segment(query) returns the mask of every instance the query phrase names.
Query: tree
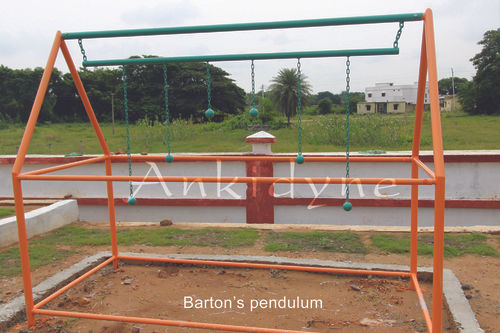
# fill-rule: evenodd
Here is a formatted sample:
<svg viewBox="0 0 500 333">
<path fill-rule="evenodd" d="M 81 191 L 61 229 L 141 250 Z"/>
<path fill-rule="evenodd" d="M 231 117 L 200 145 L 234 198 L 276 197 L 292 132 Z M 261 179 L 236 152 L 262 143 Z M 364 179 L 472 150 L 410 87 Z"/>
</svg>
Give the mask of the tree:
<svg viewBox="0 0 500 333">
<path fill-rule="evenodd" d="M 327 98 L 331 101 L 332 104 L 337 105 L 341 104 L 341 100 L 339 95 L 334 94 L 328 91 L 319 92 L 319 93 L 315 95 L 312 101 L 313 104 L 319 104 L 319 103 L 322 99 Z"/>
<path fill-rule="evenodd" d="M 330 99 L 328 98 L 324 98 L 320 100 L 318 104 L 319 109 L 319 113 L 324 115 L 325 114 L 329 114 L 331 111 L 332 103 Z"/>
<path fill-rule="evenodd" d="M 289 126 L 290 124 L 290 118 L 297 112 L 298 100 L 298 74 L 295 68 L 290 69 L 284 68 L 279 71 L 277 76 L 272 79 L 273 84 L 270 86 L 271 90 L 271 97 L 278 111 L 282 112 L 287 118 Z M 307 99 L 310 94 L 311 89 L 309 84 L 305 75 L 301 74 L 301 95 L 302 107 L 306 104 Z"/>
<path fill-rule="evenodd" d="M 462 90 L 467 87 L 468 82 L 469 82 L 466 78 L 454 77 L 453 80 L 450 76 L 449 78 L 444 78 L 438 81 L 439 90 L 439 94 L 442 95 L 452 95 L 454 91 L 455 93 L 456 94 L 457 94 Z M 454 83 L 454 90 L 453 87 L 453 81 Z"/>
<path fill-rule="evenodd" d="M 169 90 L 169 107 L 171 119 L 180 118 L 187 119 L 201 117 L 202 111 L 207 108 L 206 63 L 174 63 L 167 66 Z M 163 69 L 161 64 L 126 65 L 129 118 L 131 122 L 146 118 L 161 121 L 165 121 L 165 111 Z M 0 65 L 0 121 L 5 122 L 26 122 L 30 112 L 43 71 L 42 68 L 16 70 Z M 96 115 L 100 121 L 111 121 L 111 99 L 113 94 L 117 113 L 115 115 L 117 120 L 124 119 L 123 104 L 123 82 L 121 69 L 97 68 L 79 70 L 79 74 Z M 84 121 L 88 119 L 75 87 L 70 73 L 62 73 L 54 68 L 39 119 L 41 121 L 64 122 Z M 220 68 L 210 65 L 212 101 L 213 108 L 223 114 L 234 114 L 245 108 L 244 91 L 231 80 L 226 72 Z"/>
<path fill-rule="evenodd" d="M 186 119 L 193 118 L 201 118 L 204 111 L 207 107 L 207 91 L 206 64 L 197 62 L 190 63 L 173 63 L 167 65 L 167 69 L 169 101 L 169 111 L 171 119 L 180 118 Z M 164 86 L 162 65 L 154 64 L 127 66 L 128 77 L 128 92 L 131 121 L 135 121 L 147 115 L 150 120 L 157 119 L 164 121 L 165 117 Z M 211 89 L 211 102 L 214 109 L 224 114 L 236 114 L 245 107 L 245 95 L 244 90 L 237 86 L 234 81 L 228 78 L 228 73 L 216 66 L 210 65 Z"/>
<path fill-rule="evenodd" d="M 365 93 L 361 92 L 356 92 L 350 91 L 349 95 L 349 99 L 350 103 L 349 102 L 350 109 L 350 113 L 358 112 L 357 111 L 357 104 L 360 102 L 365 102 Z M 347 94 L 346 96 L 346 91 L 342 91 L 340 95 L 342 103 L 341 105 L 345 106 L 344 107 L 344 111 L 345 113 L 346 100 Z"/>
<path fill-rule="evenodd" d="M 460 101 L 465 111 L 472 114 L 500 114 L 500 108 L 499 104 L 500 98 L 500 28 L 498 29 L 485 32 L 483 38 L 478 44 L 483 46 L 481 52 L 475 55 L 471 60 L 476 70 L 476 74 L 471 83 L 467 85 L 466 89 L 462 90 L 459 94 Z"/>
</svg>

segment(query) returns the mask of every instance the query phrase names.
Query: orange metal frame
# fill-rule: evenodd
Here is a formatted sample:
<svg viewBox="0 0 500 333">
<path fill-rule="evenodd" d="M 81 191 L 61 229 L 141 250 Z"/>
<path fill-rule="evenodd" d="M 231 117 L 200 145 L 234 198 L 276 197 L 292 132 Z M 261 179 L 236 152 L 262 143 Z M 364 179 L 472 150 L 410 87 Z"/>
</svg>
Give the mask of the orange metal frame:
<svg viewBox="0 0 500 333">
<path fill-rule="evenodd" d="M 428 8 L 423 15 L 423 29 L 412 157 L 373 157 L 351 156 L 350 162 L 404 162 L 411 163 L 411 178 L 303 178 L 251 177 L 160 177 L 112 176 L 112 162 L 121 162 L 127 157 L 111 155 L 88 98 L 61 32 L 57 32 L 26 127 L 12 171 L 13 188 L 16 210 L 27 319 L 30 326 L 35 324 L 35 315 L 45 315 L 188 327 L 230 331 L 265 332 L 281 332 L 285 330 L 194 322 L 72 312 L 41 309 L 44 305 L 107 265 L 112 263 L 117 269 L 119 260 L 136 260 L 201 265 L 274 269 L 363 275 L 396 276 L 408 278 L 412 287 L 416 291 L 429 332 L 440 333 L 442 328 L 443 249 L 444 243 L 445 174 L 444 165 L 434 37 L 432 11 Z M 298 266 L 226 262 L 198 260 L 163 259 L 148 257 L 132 257 L 120 255 L 118 251 L 113 188 L 113 181 L 200 182 L 277 183 L 332 183 L 340 184 L 353 183 L 366 184 L 391 183 L 397 185 L 411 185 L 411 259 L 409 272 L 376 271 Z M 112 256 L 102 263 L 38 303 L 34 305 L 21 181 L 26 180 L 87 181 L 106 181 L 107 189 Z M 103 156 L 28 172 L 21 172 L 54 65 L 59 50 L 62 52 L 91 123 L 94 129 L 103 151 Z M 419 185 L 435 185 L 434 212 L 434 236 L 432 318 L 427 308 L 417 277 L 417 257 L 418 207 Z M 419 159 L 423 109 L 427 74 L 429 83 L 431 124 L 432 130 L 434 172 Z M 243 161 L 255 159 L 277 162 L 293 162 L 295 157 L 229 156 L 175 156 L 175 161 Z M 87 164 L 101 162 L 105 163 L 105 176 L 88 175 L 48 175 L 47 173 Z M 347 157 L 321 157 L 307 156 L 307 162 L 344 162 Z M 164 161 L 164 156 L 132 156 L 132 162 Z M 430 178 L 419 178 L 419 169 L 423 170 Z"/>
</svg>

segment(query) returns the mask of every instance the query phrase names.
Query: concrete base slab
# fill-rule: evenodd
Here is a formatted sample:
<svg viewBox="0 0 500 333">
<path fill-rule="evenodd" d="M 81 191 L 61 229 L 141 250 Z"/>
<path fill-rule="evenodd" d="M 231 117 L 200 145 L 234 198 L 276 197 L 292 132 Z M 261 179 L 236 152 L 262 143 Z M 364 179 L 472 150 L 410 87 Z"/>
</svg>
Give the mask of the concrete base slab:
<svg viewBox="0 0 500 333">
<path fill-rule="evenodd" d="M 139 257 L 144 256 L 162 258 L 169 258 L 203 260 L 266 263 L 289 265 L 301 265 L 370 270 L 405 271 L 409 271 L 409 266 L 368 263 L 342 262 L 313 259 L 303 259 L 269 256 L 216 255 L 184 254 L 170 254 L 164 255 L 154 254 L 120 253 L 122 255 Z M 445 303 L 458 332 L 463 333 L 485 333 L 480 327 L 462 289 L 459 281 L 451 270 L 445 268 L 443 279 L 444 286 L 443 291 Z M 33 289 L 35 303 L 48 296 L 55 291 L 91 269 L 110 257 L 111 252 L 101 252 L 83 260 L 78 263 L 46 280 Z M 3 330 L 16 323 L 25 319 L 25 308 L 24 297 L 20 296 L 5 305 L 0 306 L 0 330 Z M 432 279 L 432 268 L 419 268 L 419 279 Z"/>
</svg>

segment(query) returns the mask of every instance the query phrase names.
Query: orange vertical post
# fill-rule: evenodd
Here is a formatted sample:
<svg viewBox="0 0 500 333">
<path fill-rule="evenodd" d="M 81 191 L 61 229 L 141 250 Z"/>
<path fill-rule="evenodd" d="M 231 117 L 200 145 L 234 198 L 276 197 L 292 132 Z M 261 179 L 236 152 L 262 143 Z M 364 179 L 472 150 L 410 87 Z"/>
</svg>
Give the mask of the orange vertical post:
<svg viewBox="0 0 500 333">
<path fill-rule="evenodd" d="M 17 179 L 16 175 L 12 174 L 13 184 L 13 188 L 16 212 L 20 253 L 23 281 L 23 285 L 26 309 L 26 313 L 28 324 L 31 328 L 35 323 L 33 309 L 34 304 L 33 297 L 31 276 L 28 249 L 27 234 L 25 222 L 24 210 L 21 181 Z"/>
<path fill-rule="evenodd" d="M 112 252 L 112 256 L 115 258 L 113 262 L 113 266 L 116 270 L 118 267 L 118 252 L 116 222 L 116 213 L 115 209 L 114 200 L 113 181 L 109 180 L 106 181 L 107 185 L 108 203 L 108 209 L 110 229 L 111 242 Z M 112 176 L 112 166 L 111 159 L 107 158 L 105 161 L 106 176 Z"/>
<path fill-rule="evenodd" d="M 414 136 L 413 141 L 411 178 L 418 178 L 418 173 L 419 169 L 415 159 L 419 158 L 423 112 L 425 101 L 425 94 L 427 74 L 427 60 L 425 38 L 425 25 L 424 27 L 422 37 L 419 75 L 418 82 L 417 99 L 415 115 Z M 411 190 L 411 247 L 410 251 L 411 257 L 410 272 L 415 274 L 417 273 L 418 245 L 418 210 L 419 190 L 418 185 L 412 185 Z"/>
<path fill-rule="evenodd" d="M 435 46 L 432 11 L 427 9 L 424 15 L 425 33 L 426 49 L 428 65 L 430 103 L 432 136 L 433 140 L 434 166 L 436 178 L 435 191 L 434 218 L 434 242 L 433 265 L 433 285 L 432 320 L 432 333 L 441 333 L 442 329 L 442 305 L 443 271 L 444 239 L 444 219 L 445 197 L 445 176 L 443 152 L 439 98 L 437 78 L 437 70 Z"/>
</svg>

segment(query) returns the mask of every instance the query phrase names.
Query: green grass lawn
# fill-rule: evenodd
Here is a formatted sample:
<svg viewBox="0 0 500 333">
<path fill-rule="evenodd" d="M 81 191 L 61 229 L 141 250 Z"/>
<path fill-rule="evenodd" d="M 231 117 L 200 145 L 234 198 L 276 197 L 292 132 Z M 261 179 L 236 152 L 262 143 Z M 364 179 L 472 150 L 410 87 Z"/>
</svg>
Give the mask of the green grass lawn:
<svg viewBox="0 0 500 333">
<path fill-rule="evenodd" d="M 7 216 L 14 215 L 15 213 L 15 209 L 12 208 L 0 207 L 0 218 L 6 217 Z"/>
<path fill-rule="evenodd" d="M 466 254 L 473 254 L 487 256 L 500 257 L 499 253 L 492 247 L 486 244 L 487 236 L 483 234 L 472 233 L 470 234 L 445 234 L 444 239 L 444 253 L 445 257 L 454 257 Z M 410 253 L 410 235 L 398 236 L 390 234 L 373 234 L 371 237 L 372 245 L 381 250 L 391 253 Z M 419 236 L 418 243 L 418 253 L 421 255 L 433 255 L 433 236 L 429 234 L 424 234 Z"/>
<path fill-rule="evenodd" d="M 347 232 L 326 233 L 324 232 L 271 232 L 266 235 L 264 250 L 269 251 L 325 251 L 332 252 L 355 253 L 366 253 L 366 248 L 358 234 Z"/>
<path fill-rule="evenodd" d="M 410 239 L 408 234 L 400 235 L 381 233 L 374 233 L 369 237 L 362 238 L 359 234 L 351 232 L 279 232 L 260 230 L 249 228 L 230 229 L 218 228 L 182 229 L 174 227 L 162 228 L 150 228 L 138 227 L 118 230 L 117 237 L 119 246 L 139 245 L 148 247 L 163 246 L 178 246 L 187 247 L 194 246 L 215 247 L 227 249 L 236 249 L 244 247 L 255 247 L 269 252 L 284 251 L 295 251 L 363 254 L 376 252 L 393 253 L 409 255 Z M 104 246 L 109 247 L 110 241 L 109 230 L 91 227 L 87 228 L 70 225 L 58 229 L 41 237 L 29 241 L 30 263 L 32 268 L 41 267 L 55 262 L 79 252 L 82 246 Z M 476 233 L 465 234 L 445 234 L 445 257 L 451 257 L 462 256 L 467 254 L 485 256 L 499 257 L 500 255 L 495 248 L 487 244 L 488 240 L 497 238 L 500 242 L 500 237 Z M 19 246 L 13 246 L 0 250 L 0 277 L 20 274 Z M 419 255 L 432 255 L 433 249 L 433 236 L 429 234 L 419 235 Z"/>
<path fill-rule="evenodd" d="M 414 115 L 410 113 L 403 115 L 384 115 L 362 116 L 352 115 L 351 120 L 351 151 L 378 150 L 411 150 Z M 172 124 L 172 152 L 246 152 L 251 150 L 251 146 L 245 143 L 245 137 L 255 132 L 244 129 L 229 129 L 228 125 L 211 123 L 195 124 L 183 121 L 177 121 Z M 443 142 L 445 150 L 469 149 L 473 150 L 492 149 L 500 149 L 500 116 L 470 116 L 459 112 L 442 114 Z M 28 153 L 33 154 L 67 154 L 73 152 L 80 153 L 82 146 L 84 154 L 97 154 L 101 151 L 91 125 L 86 123 L 65 123 L 61 124 L 39 124 L 36 128 Z M 345 119 L 343 115 L 333 116 L 309 116 L 303 123 L 303 152 L 345 151 Z M 156 153 L 165 152 L 167 147 L 164 141 L 164 126 L 147 127 L 143 125 L 131 125 L 131 150 L 135 153 L 145 152 Z M 273 152 L 297 152 L 298 138 L 296 123 L 289 128 L 282 128 L 268 131 L 277 137 L 277 141 L 273 146 Z M 24 130 L 24 125 L 15 124 L 0 130 L 0 154 L 15 154 Z M 126 151 L 124 124 L 117 124 L 113 136 L 111 124 L 104 122 L 101 126 L 111 151 Z M 432 148 L 429 113 L 425 112 L 424 117 L 421 149 L 427 150 Z"/>
<path fill-rule="evenodd" d="M 118 244 L 123 246 L 132 245 L 159 246 L 206 246 L 228 248 L 234 248 L 254 245 L 256 240 L 259 236 L 259 232 L 254 229 L 235 229 L 207 228 L 192 230 L 173 228 L 151 229 L 139 228 L 121 230 L 117 232 Z M 58 229 L 44 236 L 29 242 L 30 263 L 32 268 L 37 268 L 76 253 L 81 246 L 104 246 L 110 244 L 110 234 L 108 230 L 78 227 L 69 225 Z M 0 251 L 0 276 L 8 276 L 20 274 L 21 270 L 18 245 Z"/>
</svg>

